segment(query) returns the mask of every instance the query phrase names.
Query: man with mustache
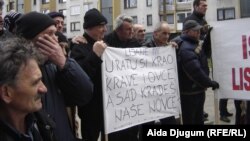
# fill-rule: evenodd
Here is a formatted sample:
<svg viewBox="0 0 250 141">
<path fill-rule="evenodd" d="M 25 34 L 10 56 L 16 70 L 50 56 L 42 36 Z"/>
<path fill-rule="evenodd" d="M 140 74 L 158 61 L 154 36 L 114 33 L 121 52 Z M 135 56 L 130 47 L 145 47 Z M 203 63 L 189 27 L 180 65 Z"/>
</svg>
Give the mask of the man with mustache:
<svg viewBox="0 0 250 141">
<path fill-rule="evenodd" d="M 45 86 L 42 81 L 42 75 L 39 66 L 43 59 L 41 57 L 30 42 L 28 42 L 22 39 L 15 38 L 7 39 L 7 41 L 1 42 L 0 47 L 0 113 L 0 141 L 19 141 L 23 140 L 42 141 L 54 141 L 55 139 L 53 134 L 54 124 L 49 118 L 44 115 L 42 111 L 39 111 L 42 107 L 41 97 L 47 92 L 47 88 Z"/>
<path fill-rule="evenodd" d="M 47 15 L 41 13 L 36 12 L 32 12 L 25 14 L 17 20 L 16 24 L 17 26 L 16 31 L 17 35 L 21 36 L 28 40 L 32 41 L 35 45 L 40 51 L 47 59 L 46 63 L 40 67 L 43 75 L 42 79 L 44 83 L 48 90 L 46 95 L 42 99 L 43 104 L 43 108 L 50 116 L 54 120 L 56 124 L 55 135 L 59 141 L 75 141 L 76 139 L 70 126 L 69 119 L 66 110 L 66 106 L 82 106 L 88 103 L 92 97 L 93 84 L 92 83 L 88 76 L 77 63 L 74 59 L 65 57 L 65 56 L 58 42 L 56 35 L 56 29 L 54 20 Z"/>
</svg>

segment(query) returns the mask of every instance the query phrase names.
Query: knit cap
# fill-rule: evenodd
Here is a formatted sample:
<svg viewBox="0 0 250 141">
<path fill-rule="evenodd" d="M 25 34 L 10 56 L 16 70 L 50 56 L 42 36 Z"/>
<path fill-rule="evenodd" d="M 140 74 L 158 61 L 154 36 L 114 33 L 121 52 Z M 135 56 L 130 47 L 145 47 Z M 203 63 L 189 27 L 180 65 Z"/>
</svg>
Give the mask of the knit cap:
<svg viewBox="0 0 250 141">
<path fill-rule="evenodd" d="M 85 29 L 99 25 L 103 25 L 107 24 L 107 19 L 96 9 L 95 8 L 88 10 L 85 14 L 84 19 L 84 23 L 83 25 L 84 29 Z"/>
<path fill-rule="evenodd" d="M 47 28 L 52 25 L 55 25 L 55 23 L 53 19 L 47 15 L 41 13 L 35 12 L 30 12 L 20 17 L 16 22 L 17 29 L 16 30 L 17 35 L 21 36 L 27 39 L 32 39 L 37 35 L 43 31 Z"/>
</svg>

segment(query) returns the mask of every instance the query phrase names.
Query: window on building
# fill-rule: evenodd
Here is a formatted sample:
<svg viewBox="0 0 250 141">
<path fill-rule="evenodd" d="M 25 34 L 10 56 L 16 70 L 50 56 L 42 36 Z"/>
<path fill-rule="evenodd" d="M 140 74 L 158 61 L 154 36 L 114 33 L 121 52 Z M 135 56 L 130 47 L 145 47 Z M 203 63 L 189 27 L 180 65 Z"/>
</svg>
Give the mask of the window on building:
<svg viewBox="0 0 250 141">
<path fill-rule="evenodd" d="M 160 15 L 160 21 L 165 21 L 169 24 L 174 24 L 174 15 L 172 14 L 169 14 L 165 15 Z"/>
<path fill-rule="evenodd" d="M 50 0 L 42 0 L 42 4 L 45 4 L 50 2 Z"/>
<path fill-rule="evenodd" d="M 182 22 L 186 19 L 185 18 L 191 15 L 191 11 L 187 11 L 189 12 L 180 12 L 176 14 L 177 16 L 177 22 L 180 23 L 184 23 Z"/>
<path fill-rule="evenodd" d="M 60 14 L 61 12 L 66 18 L 67 12 L 66 14 L 67 10 L 65 9 L 59 9 Z"/>
<path fill-rule="evenodd" d="M 152 15 L 147 15 L 147 26 L 152 26 Z"/>
<path fill-rule="evenodd" d="M 83 8 L 86 12 L 87 11 L 90 9 L 94 8 L 93 5 L 93 3 L 91 2 L 87 2 L 85 3 L 84 3 Z"/>
<path fill-rule="evenodd" d="M 36 0 L 33 0 L 33 5 L 36 5 Z"/>
<path fill-rule="evenodd" d="M 48 9 L 44 9 L 43 8 L 42 13 L 47 14 L 51 11 Z"/>
<path fill-rule="evenodd" d="M 70 15 L 79 15 L 80 13 L 80 6 L 74 6 L 70 7 Z"/>
<path fill-rule="evenodd" d="M 241 16 L 242 18 L 249 17 L 250 17 L 250 1 L 248 0 L 240 0 L 240 8 Z"/>
<path fill-rule="evenodd" d="M 147 3 L 147 7 L 153 6 L 152 5 L 152 0 L 147 0 L 146 3 Z"/>
<path fill-rule="evenodd" d="M 81 26 L 80 23 L 81 22 L 71 22 L 70 25 L 70 30 L 73 31 L 80 31 Z"/>
<path fill-rule="evenodd" d="M 235 19 L 235 8 L 219 8 L 221 9 L 217 9 L 217 20 L 219 21 L 224 20 Z"/>
<path fill-rule="evenodd" d="M 15 7 L 13 0 L 12 2 L 9 2 L 9 7 L 8 11 L 13 10 Z"/>
<path fill-rule="evenodd" d="M 64 3 L 68 0 L 59 0 L 59 3 Z"/>
<path fill-rule="evenodd" d="M 174 24 L 174 15 L 172 14 L 167 14 L 166 19 L 169 24 Z"/>
<path fill-rule="evenodd" d="M 138 22 L 137 16 L 131 16 L 133 19 L 133 23 L 135 24 L 139 23 Z"/>
<path fill-rule="evenodd" d="M 136 8 L 137 6 L 137 0 L 124 0 L 124 9 L 131 8 Z"/>
</svg>

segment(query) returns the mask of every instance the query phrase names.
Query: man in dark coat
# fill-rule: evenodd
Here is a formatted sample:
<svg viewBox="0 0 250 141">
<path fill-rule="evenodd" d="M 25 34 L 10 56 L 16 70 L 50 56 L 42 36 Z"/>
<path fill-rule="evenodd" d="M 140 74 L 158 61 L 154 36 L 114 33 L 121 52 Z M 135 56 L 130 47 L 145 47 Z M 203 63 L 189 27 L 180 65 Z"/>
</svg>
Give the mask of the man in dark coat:
<svg viewBox="0 0 250 141">
<path fill-rule="evenodd" d="M 207 4 L 206 0 L 194 0 L 193 3 L 193 8 L 194 10 L 192 14 L 185 19 L 183 23 L 184 23 L 188 20 L 194 20 L 202 26 L 204 26 L 203 27 L 200 32 L 200 39 L 203 43 L 202 44 L 204 53 L 205 51 L 206 58 L 210 58 L 211 56 L 211 44 L 210 33 L 212 29 L 212 27 L 210 27 L 205 19 L 205 15 L 207 10 Z M 208 115 L 205 111 L 204 114 L 204 120 L 207 120 Z M 207 71 L 209 71 L 208 69 Z"/>
<path fill-rule="evenodd" d="M 43 109 L 49 114 L 51 118 L 55 121 L 56 125 L 55 135 L 59 141 L 72 141 L 76 140 L 71 129 L 69 121 L 66 110 L 66 106 L 81 106 L 88 103 L 92 97 L 93 84 L 85 72 L 81 68 L 74 59 L 66 58 L 59 44 L 55 35 L 56 31 L 54 20 L 47 15 L 40 13 L 35 12 L 31 12 L 24 15 L 16 21 L 17 29 L 17 35 L 21 36 L 27 39 L 27 40 L 31 40 L 40 51 L 47 59 L 47 61 L 42 67 L 41 65 L 41 70 L 43 75 L 42 79 L 48 90 L 46 95 L 42 99 L 43 105 Z"/>
<path fill-rule="evenodd" d="M 141 45 L 137 39 L 132 38 L 133 28 L 133 21 L 132 17 L 125 15 L 119 15 L 116 19 L 115 24 L 116 22 L 115 26 L 114 31 L 109 34 L 106 36 L 104 38 L 105 44 L 106 42 L 108 46 L 121 48 L 125 48 L 140 47 Z M 138 137 L 139 127 L 137 126 L 133 126 L 135 127 L 130 127 L 130 128 L 119 131 L 109 134 L 109 141 L 118 141 L 116 140 L 123 141 L 137 141 L 138 139 L 137 135 Z"/>
<path fill-rule="evenodd" d="M 180 92 L 181 104 L 182 112 L 183 124 L 204 124 L 203 117 L 203 112 L 205 97 L 205 92 L 208 87 L 215 89 L 219 88 L 219 84 L 215 81 L 212 81 L 209 77 L 209 73 L 207 68 L 208 68 L 206 60 L 207 59 L 205 55 L 202 47 L 199 43 L 201 25 L 199 25 L 196 21 L 192 20 L 188 20 L 188 21 L 184 23 L 183 29 L 183 33 L 178 37 L 174 40 L 178 43 L 182 42 L 179 47 L 179 50 L 177 54 L 178 66 L 179 82 Z"/>
<path fill-rule="evenodd" d="M 106 46 L 102 40 L 104 38 L 104 34 L 107 30 L 106 26 L 107 22 L 106 18 L 96 9 L 91 9 L 87 11 L 84 17 L 84 25 L 83 25 L 85 32 L 83 36 L 88 43 L 83 44 L 83 43 L 73 45 L 71 53 L 71 57 L 75 59 L 86 73 L 90 76 L 91 79 L 94 84 L 94 95 L 91 101 L 85 106 L 79 107 L 78 114 L 81 119 L 82 126 L 81 124 L 82 135 L 84 140 L 93 141 L 97 140 L 101 131 L 102 135 L 102 140 L 104 140 L 104 124 L 102 96 L 102 85 L 101 70 L 101 66 L 102 60 L 100 58 L 106 47 Z"/>
<path fill-rule="evenodd" d="M 1 64 L 0 73 L 0 141 L 22 141 L 26 140 L 39 141 L 55 141 L 55 137 L 53 131 L 55 127 L 53 121 L 46 116 L 42 111 L 39 111 L 42 107 L 41 97 L 47 92 L 47 89 L 42 81 L 42 75 L 38 65 L 43 62 L 41 56 L 31 43 L 23 39 L 13 38 L 8 39 L 0 44 L 0 66 Z"/>
</svg>

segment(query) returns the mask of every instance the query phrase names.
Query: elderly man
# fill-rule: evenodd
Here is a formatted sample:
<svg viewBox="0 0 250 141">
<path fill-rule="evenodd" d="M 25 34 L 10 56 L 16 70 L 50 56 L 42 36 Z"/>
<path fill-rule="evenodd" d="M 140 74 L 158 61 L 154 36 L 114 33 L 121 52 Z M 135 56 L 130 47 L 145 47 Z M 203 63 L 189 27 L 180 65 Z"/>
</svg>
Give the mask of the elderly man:
<svg viewBox="0 0 250 141">
<path fill-rule="evenodd" d="M 83 44 L 74 44 L 72 48 L 71 57 L 77 61 L 90 77 L 94 85 L 94 96 L 92 100 L 86 105 L 79 108 L 78 114 L 82 121 L 82 135 L 84 140 L 95 141 L 98 139 L 100 131 L 102 134 L 102 140 L 104 140 L 104 125 L 102 97 L 102 89 L 101 66 L 102 61 L 101 57 L 106 47 L 105 43 L 101 40 L 104 38 L 104 34 L 107 30 L 106 26 L 107 22 L 106 18 L 96 9 L 91 9 L 86 12 L 84 19 L 84 25 L 83 25 L 85 32 L 82 37 L 86 39 L 87 43 Z"/>
<path fill-rule="evenodd" d="M 146 43 L 143 45 L 149 47 L 153 47 L 166 46 L 170 44 L 174 47 L 177 47 L 177 44 L 174 42 L 170 42 L 168 41 L 170 36 L 170 28 L 167 22 L 163 21 L 161 21 L 155 26 L 152 38 Z M 172 117 L 165 118 L 160 120 L 162 125 L 166 125 L 177 124 L 177 123 L 174 116 L 170 116 Z M 149 124 L 153 124 L 151 121 Z"/>
<path fill-rule="evenodd" d="M 39 111 L 42 107 L 41 96 L 42 98 L 47 91 L 47 89 L 42 81 L 42 74 L 39 68 L 39 65 L 43 59 L 42 60 L 41 56 L 31 43 L 21 39 L 16 38 L 8 39 L 0 44 L 0 66 L 1 64 L 0 73 L 0 140 L 5 141 L 19 141 L 23 140 L 42 141 L 55 141 L 52 129 L 54 128 L 53 122 L 46 116 L 40 111 Z"/>
<path fill-rule="evenodd" d="M 41 52 L 48 60 L 41 68 L 43 76 L 43 81 L 48 89 L 47 94 L 42 99 L 43 105 L 43 109 L 50 114 L 50 116 L 54 119 L 56 123 L 56 127 L 55 134 L 59 141 L 74 141 L 75 139 L 70 126 L 66 110 L 66 106 L 72 106 L 76 105 L 81 106 L 89 102 L 92 96 L 93 85 L 86 73 L 84 72 L 74 59 L 66 58 L 59 44 L 55 35 L 56 31 L 55 22 L 47 15 L 40 13 L 35 12 L 31 12 L 24 15 L 16 21 L 17 29 L 17 35 L 21 36 L 27 39 L 32 41 Z"/>
<path fill-rule="evenodd" d="M 116 18 L 115 22 L 115 26 L 114 31 L 104 37 L 105 44 L 106 42 L 108 46 L 124 48 L 140 47 L 142 45 L 136 39 L 132 38 L 133 36 L 133 21 L 132 17 L 125 15 L 120 15 Z M 116 132 L 109 135 L 109 141 L 118 141 L 116 140 L 123 141 L 137 141 L 138 139 L 138 134 L 139 130 L 138 126 L 136 126 Z"/>
<path fill-rule="evenodd" d="M 116 18 L 115 22 L 115 26 L 114 31 L 110 33 L 106 36 L 105 35 L 104 40 L 109 46 L 116 47 L 126 48 L 133 47 L 140 47 L 141 45 L 138 41 L 133 38 L 133 21 L 132 17 L 125 15 L 120 15 Z"/>
<path fill-rule="evenodd" d="M 145 35 L 146 31 L 145 27 L 141 24 L 134 24 L 133 27 L 133 38 L 137 39 L 140 43 L 141 45 L 145 43 Z"/>
<path fill-rule="evenodd" d="M 215 89 L 219 88 L 219 84 L 215 81 L 213 81 L 209 78 L 209 74 L 206 68 L 207 64 L 205 54 L 202 47 L 199 42 L 200 36 L 200 31 L 202 27 L 200 24 L 193 20 L 189 20 L 184 23 L 183 29 L 183 33 L 178 37 L 174 40 L 180 44 L 178 53 L 177 53 L 179 81 L 180 91 L 181 104 L 182 112 L 183 124 L 197 124 L 201 125 L 204 124 L 203 117 L 203 112 L 205 97 L 205 92 L 208 87 Z"/>
</svg>

